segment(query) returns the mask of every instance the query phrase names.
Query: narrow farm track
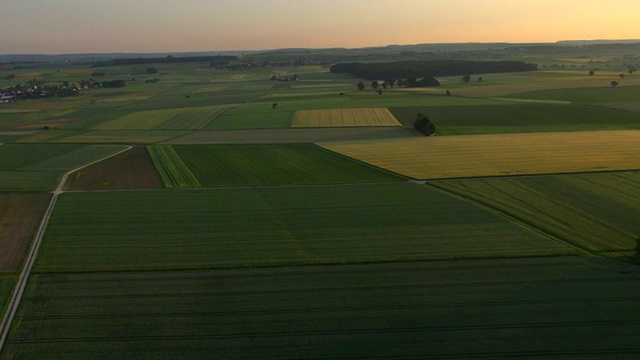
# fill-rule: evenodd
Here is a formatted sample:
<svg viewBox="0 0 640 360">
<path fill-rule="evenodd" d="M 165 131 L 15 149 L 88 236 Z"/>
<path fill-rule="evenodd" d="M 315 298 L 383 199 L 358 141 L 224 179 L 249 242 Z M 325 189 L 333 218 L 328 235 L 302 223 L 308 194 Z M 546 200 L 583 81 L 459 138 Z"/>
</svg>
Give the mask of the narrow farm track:
<svg viewBox="0 0 640 360">
<path fill-rule="evenodd" d="M 130 150 L 133 146 L 127 146 L 125 149 L 109 155 L 92 162 L 66 172 L 61 179 L 54 191 L 52 192 L 53 196 L 45 213 L 35 236 L 31 247 L 9 302 L 5 313 L 0 324 L 0 352 L 1 354 L 5 342 L 11 327 L 12 322 L 16 314 L 28 282 L 31 271 L 35 263 L 40 246 L 51 215 L 55 207 L 58 196 L 64 192 L 63 188 L 69 176 L 73 173 L 87 167 Z"/>
</svg>

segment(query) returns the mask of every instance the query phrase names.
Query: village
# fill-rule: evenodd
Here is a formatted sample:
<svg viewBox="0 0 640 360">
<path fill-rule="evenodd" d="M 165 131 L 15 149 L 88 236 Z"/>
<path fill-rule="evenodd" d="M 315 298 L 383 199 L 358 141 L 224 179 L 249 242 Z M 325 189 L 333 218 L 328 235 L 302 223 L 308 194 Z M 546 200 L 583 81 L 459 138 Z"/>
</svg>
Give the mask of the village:
<svg viewBox="0 0 640 360">
<path fill-rule="evenodd" d="M 50 85 L 41 81 L 33 80 L 29 80 L 25 85 L 17 84 L 6 89 L 0 89 L 0 103 L 4 104 L 14 102 L 21 100 L 29 100 L 54 97 L 62 97 L 77 96 L 82 91 L 97 88 L 104 88 L 123 87 L 127 84 L 125 80 L 116 80 L 99 82 L 93 79 L 78 81 L 80 82 L 72 83 L 65 81 L 57 85 Z"/>
</svg>

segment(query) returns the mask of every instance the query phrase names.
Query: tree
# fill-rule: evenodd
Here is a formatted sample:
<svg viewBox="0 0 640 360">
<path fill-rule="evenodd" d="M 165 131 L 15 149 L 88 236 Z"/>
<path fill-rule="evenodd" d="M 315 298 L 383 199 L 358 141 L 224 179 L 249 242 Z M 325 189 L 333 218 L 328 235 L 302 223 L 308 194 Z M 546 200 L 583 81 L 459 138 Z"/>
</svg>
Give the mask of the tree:
<svg viewBox="0 0 640 360">
<path fill-rule="evenodd" d="M 590 70 L 589 73 L 590 76 L 594 76 L 595 74 L 596 73 L 592 70 Z"/>
<path fill-rule="evenodd" d="M 273 103 L 272 105 L 272 109 L 274 109 L 279 105 L 277 103 Z"/>
<path fill-rule="evenodd" d="M 158 73 L 157 69 L 153 67 L 147 67 L 146 72 L 149 74 L 153 74 Z"/>
<path fill-rule="evenodd" d="M 626 75 L 622 73 L 620 73 L 619 76 L 621 79 L 624 79 Z"/>
<path fill-rule="evenodd" d="M 478 82 L 482 82 L 483 81 L 483 77 L 478 77 Z"/>
<path fill-rule="evenodd" d="M 471 81 L 471 76 L 467 74 L 468 75 L 464 75 L 461 79 L 463 82 L 468 83 Z"/>
<path fill-rule="evenodd" d="M 620 84 L 618 82 L 614 80 L 614 81 L 611 82 L 611 86 L 615 88 L 616 87 L 618 87 L 616 86 Z"/>
<path fill-rule="evenodd" d="M 446 94 L 445 92 L 446 96 L 450 96 L 451 94 L 450 90 L 446 90 Z"/>
<path fill-rule="evenodd" d="M 378 89 L 380 85 L 379 85 L 378 81 L 374 80 L 371 84 L 371 87 L 375 90 L 377 90 Z"/>
<path fill-rule="evenodd" d="M 361 81 L 357 84 L 357 88 L 361 91 L 363 91 L 365 88 L 365 84 Z"/>
<path fill-rule="evenodd" d="M 426 136 L 434 136 L 436 133 L 436 129 L 435 125 L 428 117 L 421 113 L 418 113 L 416 119 L 413 124 L 415 129 L 422 133 Z"/>
</svg>

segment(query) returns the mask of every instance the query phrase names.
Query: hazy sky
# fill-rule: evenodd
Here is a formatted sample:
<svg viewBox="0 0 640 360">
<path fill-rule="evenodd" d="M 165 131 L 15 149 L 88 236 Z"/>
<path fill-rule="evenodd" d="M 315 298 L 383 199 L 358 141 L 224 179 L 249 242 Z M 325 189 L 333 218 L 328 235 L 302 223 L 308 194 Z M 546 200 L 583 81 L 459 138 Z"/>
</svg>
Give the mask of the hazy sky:
<svg viewBox="0 0 640 360">
<path fill-rule="evenodd" d="M 268 49 L 290 47 L 357 47 L 396 44 L 455 42 L 553 42 L 566 39 L 619 39 L 640 38 L 640 2 L 636 0 L 0 0 L 0 53 L 139 52 L 164 52 Z"/>
</svg>

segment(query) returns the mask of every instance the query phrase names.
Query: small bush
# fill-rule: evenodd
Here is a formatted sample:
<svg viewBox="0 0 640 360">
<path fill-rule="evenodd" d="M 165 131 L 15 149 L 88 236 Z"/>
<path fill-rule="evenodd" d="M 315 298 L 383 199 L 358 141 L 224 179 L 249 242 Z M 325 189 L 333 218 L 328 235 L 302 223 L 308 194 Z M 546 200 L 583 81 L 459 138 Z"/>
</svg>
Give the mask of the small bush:
<svg viewBox="0 0 640 360">
<path fill-rule="evenodd" d="M 414 128 L 426 136 L 435 136 L 436 132 L 436 127 L 434 123 L 426 116 L 420 113 L 419 113 L 414 123 Z"/>
</svg>

